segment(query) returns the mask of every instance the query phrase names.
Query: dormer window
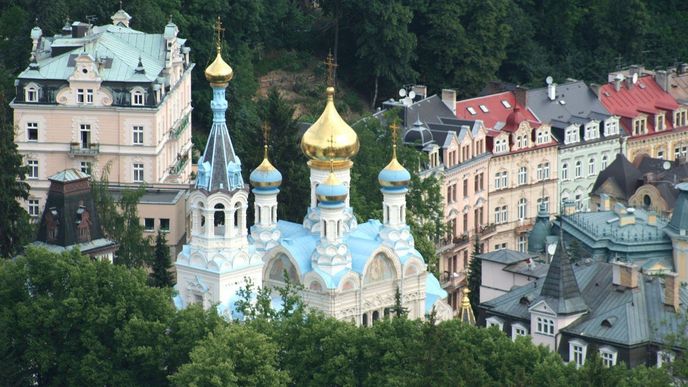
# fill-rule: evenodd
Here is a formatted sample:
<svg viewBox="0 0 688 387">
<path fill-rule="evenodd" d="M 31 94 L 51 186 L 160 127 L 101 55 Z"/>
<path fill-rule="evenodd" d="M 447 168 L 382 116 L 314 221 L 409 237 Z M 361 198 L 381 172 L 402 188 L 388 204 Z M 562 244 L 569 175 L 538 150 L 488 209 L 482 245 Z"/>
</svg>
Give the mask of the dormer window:
<svg viewBox="0 0 688 387">
<path fill-rule="evenodd" d="M 549 142 L 549 133 L 545 132 L 547 131 L 542 130 L 537 132 L 537 144 L 544 144 Z"/>
<path fill-rule="evenodd" d="M 579 129 L 577 126 L 573 126 L 565 129 L 565 144 L 569 144 L 578 142 L 579 140 Z"/>
<path fill-rule="evenodd" d="M 688 125 L 688 111 L 685 109 L 681 109 L 674 112 L 674 127 L 682 127 Z"/>
<path fill-rule="evenodd" d="M 657 113 L 655 116 L 655 131 L 659 132 L 665 130 L 665 115 L 662 111 L 662 113 Z"/>
<path fill-rule="evenodd" d="M 495 153 L 500 153 L 505 152 L 508 150 L 507 147 L 507 139 L 505 138 L 501 138 L 503 139 L 497 139 L 495 142 Z"/>
<path fill-rule="evenodd" d="M 646 134 L 646 117 L 637 117 L 633 122 L 633 134 L 636 135 L 641 135 Z"/>
<path fill-rule="evenodd" d="M 39 88 L 35 84 L 31 84 L 25 88 L 25 101 L 28 102 L 38 102 L 39 96 Z"/>
<path fill-rule="evenodd" d="M 618 134 L 618 122 L 617 120 L 610 117 L 606 120 L 605 121 L 605 131 L 604 135 L 606 136 L 610 136 Z"/>
<path fill-rule="evenodd" d="M 144 95 L 142 91 L 138 90 L 132 93 L 132 105 L 135 106 L 143 106 L 144 104 Z"/>
<path fill-rule="evenodd" d="M 597 122 L 590 122 L 585 125 L 585 140 L 587 141 L 597 139 L 599 136 L 599 127 Z"/>
</svg>

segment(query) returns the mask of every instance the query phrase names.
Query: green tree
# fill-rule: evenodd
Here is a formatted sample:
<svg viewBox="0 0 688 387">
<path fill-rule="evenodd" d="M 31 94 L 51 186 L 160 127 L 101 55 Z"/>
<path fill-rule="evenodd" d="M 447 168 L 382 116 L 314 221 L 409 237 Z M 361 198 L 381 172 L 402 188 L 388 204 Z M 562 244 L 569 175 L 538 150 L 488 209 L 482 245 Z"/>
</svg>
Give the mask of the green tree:
<svg viewBox="0 0 688 387">
<path fill-rule="evenodd" d="M 234 324 L 221 325 L 212 332 L 193 349 L 190 355 L 191 362 L 181 366 L 176 374 L 172 375 L 170 379 L 174 385 L 185 386 L 286 386 L 289 381 L 288 373 L 278 367 L 277 358 L 278 346 L 271 341 L 269 337 L 254 330 L 249 326 L 233 323 Z"/>
<path fill-rule="evenodd" d="M 29 195 L 29 186 L 25 181 L 27 169 L 23 164 L 22 157 L 17 150 L 17 146 L 14 141 L 14 127 L 7 111 L 7 102 L 3 94 L 0 90 L 0 163 L 3 167 L 0 173 L 0 184 L 3 188 L 0 191 L 0 238 L 0 257 L 11 258 L 21 251 L 26 243 L 30 242 L 32 235 L 29 217 L 24 208 L 20 206 L 18 200 L 27 200 Z"/>
<path fill-rule="evenodd" d="M 164 328 L 174 312 L 168 291 L 147 286 L 145 273 L 100 261 L 94 261 L 75 250 L 61 254 L 52 253 L 31 246 L 23 255 L 12 261 L 0 261 L 0 348 L 0 356 L 4 365 L 0 369 L 0 380 L 9 385 L 156 385 L 166 381 L 165 354 L 168 344 Z"/>
<path fill-rule="evenodd" d="M 154 257 L 149 278 L 151 285 L 158 287 L 170 287 L 174 285 L 173 277 L 170 271 L 172 265 L 171 264 L 170 252 L 165 235 L 162 231 L 158 231 L 156 238 L 154 250 Z"/>
<path fill-rule="evenodd" d="M 476 234 L 473 244 L 471 259 L 468 270 L 467 285 L 470 291 L 469 296 L 472 308 L 477 315 L 480 300 L 481 272 L 481 266 L 482 260 L 476 257 L 482 253 L 480 235 Z"/>
</svg>

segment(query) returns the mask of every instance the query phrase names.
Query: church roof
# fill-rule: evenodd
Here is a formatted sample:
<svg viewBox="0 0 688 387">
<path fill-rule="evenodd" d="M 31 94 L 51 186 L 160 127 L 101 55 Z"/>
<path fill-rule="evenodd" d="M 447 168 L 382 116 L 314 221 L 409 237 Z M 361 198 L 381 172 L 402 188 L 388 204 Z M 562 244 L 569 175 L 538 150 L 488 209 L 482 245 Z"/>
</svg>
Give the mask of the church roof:
<svg viewBox="0 0 688 387">
<path fill-rule="evenodd" d="M 591 192 L 597 194 L 604 193 L 599 189 L 609 180 L 613 181 L 621 192 L 622 197 L 617 199 L 629 199 L 641 184 L 642 174 L 633 164 L 628 161 L 625 156 L 621 154 L 617 154 L 615 160 L 597 176 Z"/>
<path fill-rule="evenodd" d="M 229 177 L 231 167 L 240 168 L 240 162 L 236 156 L 228 130 L 225 122 L 213 122 L 213 123 L 206 147 L 202 157 L 198 160 L 199 169 L 204 171 L 207 177 L 206 181 L 198 179 L 196 183 L 196 188 L 203 189 L 209 192 L 220 190 L 226 190 L 230 191 L 236 189 L 243 188 L 243 181 L 238 182 L 232 182 Z"/>
</svg>

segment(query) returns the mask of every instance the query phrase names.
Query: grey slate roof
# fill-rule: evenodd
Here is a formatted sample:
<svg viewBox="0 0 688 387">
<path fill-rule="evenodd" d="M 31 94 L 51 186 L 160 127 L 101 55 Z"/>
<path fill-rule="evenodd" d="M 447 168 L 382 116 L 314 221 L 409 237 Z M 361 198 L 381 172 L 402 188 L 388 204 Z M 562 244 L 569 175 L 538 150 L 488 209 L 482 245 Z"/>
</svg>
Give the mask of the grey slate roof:
<svg viewBox="0 0 688 387">
<path fill-rule="evenodd" d="M 579 286 L 573 271 L 569 256 L 565 249 L 565 245 L 562 236 L 560 240 L 541 289 L 538 300 L 544 300 L 551 307 L 553 311 L 560 315 L 565 315 L 585 312 L 588 308 L 581 295 Z"/>
<path fill-rule="evenodd" d="M 231 190 L 243 187 L 243 181 L 239 184 L 230 181 L 230 163 L 240 165 L 240 162 L 234 151 L 230 136 L 225 122 L 214 122 L 211 129 L 203 156 L 198 160 L 199 168 L 202 163 L 205 169 L 209 167 L 207 174 L 208 177 L 207 182 L 198 179 L 196 183 L 196 188 L 203 189 L 209 192 L 213 192 L 219 190 Z"/>
<path fill-rule="evenodd" d="M 544 253 L 546 245 L 546 238 L 551 234 L 551 226 L 549 218 L 544 202 L 542 202 L 538 211 L 538 212 L 535 224 L 532 229 L 528 234 L 528 251 L 534 253 Z"/>
<path fill-rule="evenodd" d="M 688 181 L 677 185 L 676 187 L 680 192 L 673 211 L 671 220 L 668 227 L 674 232 L 679 234 L 682 229 L 684 232 L 688 231 Z"/>
<path fill-rule="evenodd" d="M 612 180 L 618 187 L 621 191 L 623 197 L 616 199 L 628 200 L 634 194 L 636 190 L 642 183 L 642 172 L 627 160 L 625 156 L 621 154 L 617 154 L 615 159 L 607 168 L 600 172 L 592 188 L 592 193 L 597 194 L 603 193 L 597 190 L 608 180 Z"/>
<path fill-rule="evenodd" d="M 553 101 L 548 98 L 548 88 L 529 89 L 527 92 L 527 106 L 537 117 L 541 122 L 549 122 L 553 120 L 568 123 L 586 123 L 592 119 L 603 120 L 611 116 L 610 112 L 601 104 L 593 91 L 582 81 L 576 81 L 556 86 L 556 99 Z M 564 100 L 564 104 L 560 103 Z"/>
<path fill-rule="evenodd" d="M 533 257 L 534 259 L 535 255 L 524 253 L 518 251 L 506 249 L 502 249 L 494 251 L 477 255 L 476 257 L 480 259 L 504 264 L 507 265 L 526 260 Z"/>
<path fill-rule="evenodd" d="M 669 334 L 678 332 L 681 327 L 682 316 L 674 312 L 672 307 L 664 305 L 664 283 L 662 279 L 652 276 L 641 275 L 636 289 L 630 289 L 613 285 L 612 264 L 599 262 L 574 266 L 575 277 L 581 288 L 581 295 L 590 310 L 561 331 L 561 332 L 600 341 L 629 346 L 653 343 L 660 345 L 666 344 L 666 339 Z M 539 279 L 530 284 L 519 287 L 501 296 L 482 304 L 480 308 L 491 314 L 506 316 L 515 320 L 530 321 L 529 306 L 536 302 L 536 297 L 545 280 Z M 679 298 L 681 305 L 680 311 L 685 312 L 688 301 L 688 290 L 681 286 Z"/>
</svg>

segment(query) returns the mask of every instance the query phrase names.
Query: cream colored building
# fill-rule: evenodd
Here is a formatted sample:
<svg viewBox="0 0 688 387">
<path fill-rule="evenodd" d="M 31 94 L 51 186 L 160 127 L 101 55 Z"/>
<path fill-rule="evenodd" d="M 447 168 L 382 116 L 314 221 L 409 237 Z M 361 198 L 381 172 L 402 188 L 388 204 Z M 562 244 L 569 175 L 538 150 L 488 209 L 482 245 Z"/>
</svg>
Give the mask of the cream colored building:
<svg viewBox="0 0 688 387">
<path fill-rule="evenodd" d="M 37 218 L 43 209 L 49 184 L 48 177 L 64 169 L 73 168 L 98 178 L 109 167 L 109 181 L 116 186 L 138 186 L 142 184 L 163 189 L 185 190 L 190 182 L 191 166 L 191 72 L 193 68 L 184 39 L 178 38 L 178 27 L 170 21 L 158 34 L 143 33 L 130 27 L 131 18 L 123 9 L 112 15 L 112 24 L 99 26 L 78 22 L 65 25 L 61 33 L 51 37 L 44 36 L 39 26 L 31 30 L 32 48 L 29 66 L 15 79 L 16 97 L 12 102 L 16 132 L 15 140 L 29 170 L 30 197 L 25 204 L 30 215 Z M 158 211 L 166 211 L 167 206 L 160 208 L 157 198 L 150 207 L 144 200 L 139 207 L 143 223 L 148 216 L 157 219 L 174 218 Z M 171 246 L 179 243 L 185 229 L 185 220 L 181 217 L 168 227 L 174 230 L 167 240 Z M 175 214 L 185 207 L 185 199 L 175 202 Z"/>
</svg>

